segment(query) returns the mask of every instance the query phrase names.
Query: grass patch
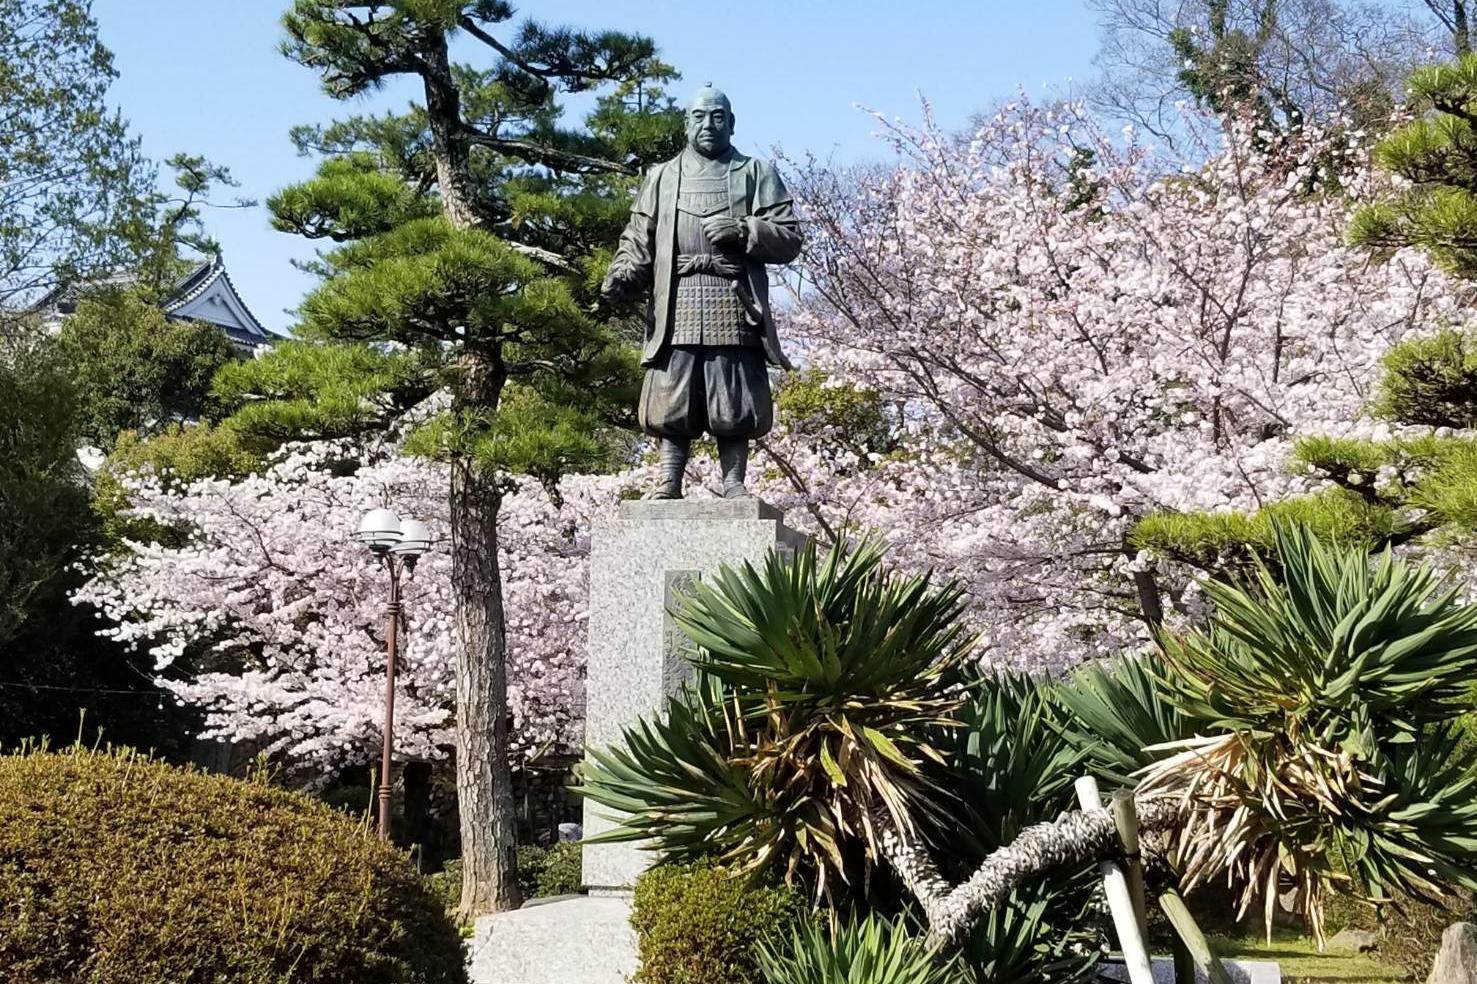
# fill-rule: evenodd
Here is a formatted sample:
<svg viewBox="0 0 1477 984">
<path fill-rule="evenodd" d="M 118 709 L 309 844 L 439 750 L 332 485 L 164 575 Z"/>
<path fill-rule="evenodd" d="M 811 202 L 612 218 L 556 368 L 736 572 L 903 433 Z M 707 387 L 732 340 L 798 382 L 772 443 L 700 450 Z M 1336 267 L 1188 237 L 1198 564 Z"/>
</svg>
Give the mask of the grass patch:
<svg viewBox="0 0 1477 984">
<path fill-rule="evenodd" d="M 1263 936 L 1239 937 L 1212 936 L 1211 944 L 1216 953 L 1223 957 L 1248 960 L 1270 960 L 1280 963 L 1284 984 L 1397 984 L 1412 978 L 1400 969 L 1381 962 L 1374 954 L 1362 954 L 1330 948 L 1327 953 L 1320 953 L 1314 940 L 1310 937 L 1286 932 L 1275 934 L 1270 945 Z"/>
</svg>

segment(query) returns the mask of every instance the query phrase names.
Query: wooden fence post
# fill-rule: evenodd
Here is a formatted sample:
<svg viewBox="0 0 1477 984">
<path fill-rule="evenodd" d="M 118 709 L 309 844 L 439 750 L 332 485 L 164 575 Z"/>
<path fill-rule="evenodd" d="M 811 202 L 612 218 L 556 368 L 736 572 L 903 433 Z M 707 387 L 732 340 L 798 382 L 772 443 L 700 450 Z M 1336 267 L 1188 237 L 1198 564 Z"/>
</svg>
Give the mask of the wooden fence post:
<svg viewBox="0 0 1477 984">
<path fill-rule="evenodd" d="M 1112 796 L 1109 807 L 1119 839 L 1124 851 L 1124 871 L 1140 932 L 1146 940 L 1148 935 L 1146 892 L 1144 868 L 1140 854 L 1138 819 L 1135 805 L 1131 792 L 1122 789 Z"/>
<path fill-rule="evenodd" d="M 1205 967 L 1211 984 L 1232 984 L 1232 977 L 1210 948 L 1209 943 L 1193 918 L 1185 902 L 1176 889 L 1170 889 L 1159 896 L 1159 904 L 1170 920 L 1183 944 L 1192 956 L 1194 962 Z M 1178 979 L 1180 962 L 1177 956 L 1176 963 Z"/>
<path fill-rule="evenodd" d="M 1153 984 L 1152 966 L 1127 878 L 1121 866 L 1114 860 L 1102 860 L 1099 865 L 1111 914 L 1131 984 Z M 1080 806 L 1084 811 L 1104 809 L 1096 778 L 1084 775 L 1076 780 L 1075 787 Z"/>
</svg>

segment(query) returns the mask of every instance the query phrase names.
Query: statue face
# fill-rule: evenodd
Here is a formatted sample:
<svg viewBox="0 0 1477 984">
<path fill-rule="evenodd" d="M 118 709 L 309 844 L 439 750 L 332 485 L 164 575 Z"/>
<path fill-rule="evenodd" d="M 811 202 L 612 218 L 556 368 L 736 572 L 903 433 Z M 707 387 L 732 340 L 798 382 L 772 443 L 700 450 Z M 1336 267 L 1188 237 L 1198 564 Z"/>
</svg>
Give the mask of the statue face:
<svg viewBox="0 0 1477 984">
<path fill-rule="evenodd" d="M 734 131 L 734 118 L 727 99 L 720 93 L 704 90 L 693 99 L 686 112 L 686 132 L 689 146 L 696 152 L 706 157 L 715 158 L 726 152 L 731 145 L 731 137 Z"/>
</svg>

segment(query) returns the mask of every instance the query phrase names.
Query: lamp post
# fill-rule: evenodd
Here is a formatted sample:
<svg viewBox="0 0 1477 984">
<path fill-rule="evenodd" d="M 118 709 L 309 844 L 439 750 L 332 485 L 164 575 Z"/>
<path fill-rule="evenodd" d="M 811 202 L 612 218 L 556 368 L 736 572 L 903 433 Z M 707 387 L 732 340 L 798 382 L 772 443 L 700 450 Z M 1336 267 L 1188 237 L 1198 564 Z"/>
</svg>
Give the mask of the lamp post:
<svg viewBox="0 0 1477 984">
<path fill-rule="evenodd" d="M 390 596 L 388 608 L 386 689 L 378 802 L 378 832 L 382 839 L 389 840 L 392 790 L 392 762 L 395 678 L 401 605 L 400 579 L 402 572 L 412 576 L 417 561 L 429 548 L 431 540 L 425 523 L 412 519 L 403 519 L 388 509 L 378 507 L 364 516 L 355 535 L 386 567 L 390 580 Z"/>
</svg>

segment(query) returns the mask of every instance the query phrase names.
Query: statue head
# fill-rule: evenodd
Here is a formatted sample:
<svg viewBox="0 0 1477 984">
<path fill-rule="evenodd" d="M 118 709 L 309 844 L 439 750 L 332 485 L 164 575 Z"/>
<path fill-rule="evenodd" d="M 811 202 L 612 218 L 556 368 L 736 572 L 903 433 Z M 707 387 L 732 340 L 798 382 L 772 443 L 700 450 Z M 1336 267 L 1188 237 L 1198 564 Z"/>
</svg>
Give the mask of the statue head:
<svg viewBox="0 0 1477 984">
<path fill-rule="evenodd" d="M 718 158 L 731 147 L 731 138 L 734 131 L 734 117 L 728 97 L 709 83 L 697 91 L 689 102 L 685 116 L 686 133 L 689 147 L 696 153 L 709 158 Z"/>
</svg>

